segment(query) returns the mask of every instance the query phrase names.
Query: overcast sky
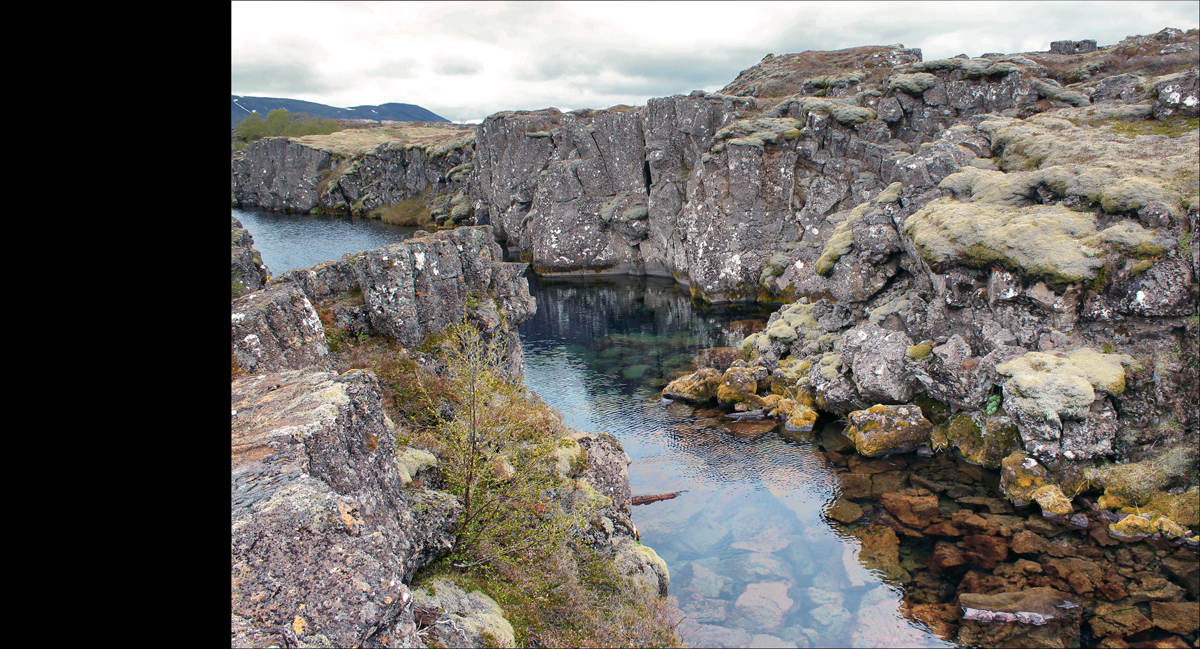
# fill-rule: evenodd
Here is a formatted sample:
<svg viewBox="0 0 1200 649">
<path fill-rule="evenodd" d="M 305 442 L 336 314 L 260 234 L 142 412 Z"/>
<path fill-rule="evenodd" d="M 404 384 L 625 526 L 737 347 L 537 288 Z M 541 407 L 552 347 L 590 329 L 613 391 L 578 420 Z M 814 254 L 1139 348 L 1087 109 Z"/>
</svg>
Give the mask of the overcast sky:
<svg viewBox="0 0 1200 649">
<path fill-rule="evenodd" d="M 399 102 L 419 105 L 453 121 L 478 121 L 500 110 L 603 108 L 617 104 L 644 105 L 648 98 L 702 90 L 717 91 L 766 55 L 895 43 L 923 49 L 924 60 L 997 52 L 1045 51 L 1053 40 L 1096 39 L 1099 45 L 1113 44 L 1130 35 L 1154 33 L 1167 26 L 1189 29 L 1200 24 L 1200 2 L 967 2 L 563 2 L 559 3 L 437 2 L 356 3 L 346 2 L 232 2 L 231 94 L 301 99 L 341 107 Z"/>
</svg>

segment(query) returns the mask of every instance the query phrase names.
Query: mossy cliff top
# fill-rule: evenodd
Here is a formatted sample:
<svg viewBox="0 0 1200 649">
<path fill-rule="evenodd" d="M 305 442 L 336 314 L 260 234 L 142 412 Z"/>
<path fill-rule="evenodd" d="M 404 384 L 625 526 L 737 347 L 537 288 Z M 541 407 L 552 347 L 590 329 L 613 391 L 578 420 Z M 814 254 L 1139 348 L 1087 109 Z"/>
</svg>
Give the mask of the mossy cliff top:
<svg viewBox="0 0 1200 649">
<path fill-rule="evenodd" d="M 367 129 L 348 129 L 327 135 L 317 135 L 298 137 L 293 140 L 319 150 L 346 157 L 374 152 L 383 144 L 392 149 L 422 148 L 428 155 L 436 157 L 473 144 L 475 135 L 475 127 L 450 128 L 446 127 L 427 127 L 408 123 Z"/>
<path fill-rule="evenodd" d="M 1154 134 L 1130 136 L 1123 127 L 1131 115 L 1116 115 L 1102 107 L 1061 109 L 1053 114 L 1039 114 L 1023 120 L 994 116 L 981 123 L 979 129 L 990 134 L 998 168 L 1008 172 L 1044 171 L 1041 177 L 1027 177 L 1027 187 L 1040 182 L 1059 196 L 1076 196 L 1111 213 L 1137 211 L 1152 201 L 1160 201 L 1176 216 L 1196 201 L 1198 180 L 1196 158 L 1200 145 L 1200 130 L 1192 128 L 1175 137 Z"/>
</svg>

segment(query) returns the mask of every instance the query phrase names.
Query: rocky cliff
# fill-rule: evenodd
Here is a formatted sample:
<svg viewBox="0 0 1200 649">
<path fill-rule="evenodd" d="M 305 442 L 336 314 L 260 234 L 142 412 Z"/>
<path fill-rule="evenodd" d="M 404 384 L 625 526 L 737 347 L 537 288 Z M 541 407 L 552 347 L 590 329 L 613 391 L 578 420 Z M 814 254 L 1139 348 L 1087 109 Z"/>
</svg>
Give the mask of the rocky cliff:
<svg viewBox="0 0 1200 649">
<path fill-rule="evenodd" d="M 397 207 L 417 197 L 422 204 L 414 212 L 432 213 L 442 223 L 449 219 L 455 225 L 471 216 L 465 205 L 465 181 L 473 152 L 474 132 L 472 128 L 438 123 L 416 123 L 365 129 L 349 129 L 326 136 L 309 136 L 297 138 L 263 138 L 235 156 L 232 163 L 232 201 L 233 205 L 291 212 L 316 212 L 365 215 L 388 219 L 415 216 L 394 214 Z"/>
<path fill-rule="evenodd" d="M 408 348 L 420 346 L 457 323 L 468 321 L 502 352 L 501 372 L 519 381 L 524 362 L 515 327 L 536 309 L 523 274 L 527 264 L 505 263 L 488 227 L 462 227 L 290 272 L 231 303 L 233 361 L 231 463 L 232 646 L 513 646 L 514 633 L 501 608 L 478 590 L 468 593 L 442 578 L 417 593 L 409 589 L 415 573 L 451 550 L 463 507 L 453 495 L 433 489 L 441 484 L 437 456 L 406 444 L 417 432 L 410 421 L 393 420 L 396 385 L 383 385 L 373 370 L 330 371 L 346 336 L 384 341 L 380 365 L 422 372 L 433 391 L 442 380 L 411 363 L 413 356 L 435 370 L 438 362 Z M 643 585 L 648 602 L 666 594 L 670 578 L 665 563 L 641 543 L 630 520 L 629 459 L 615 438 L 605 434 L 568 431 L 549 414 L 548 430 L 563 433 L 548 461 L 554 466 L 553 503 L 581 519 L 571 542 L 585 544 L 616 578 Z M 437 407 L 445 418 L 457 397 L 445 393 Z M 526 410 L 546 410 L 532 395 L 524 395 Z M 239 237 L 235 220 L 235 243 L 249 245 L 248 235 Z M 415 379 L 409 375 L 388 374 L 388 381 Z M 248 247 L 237 250 L 252 259 L 258 254 Z M 544 560 L 556 567 L 562 556 Z M 438 449 L 446 442 L 426 441 Z"/>
</svg>

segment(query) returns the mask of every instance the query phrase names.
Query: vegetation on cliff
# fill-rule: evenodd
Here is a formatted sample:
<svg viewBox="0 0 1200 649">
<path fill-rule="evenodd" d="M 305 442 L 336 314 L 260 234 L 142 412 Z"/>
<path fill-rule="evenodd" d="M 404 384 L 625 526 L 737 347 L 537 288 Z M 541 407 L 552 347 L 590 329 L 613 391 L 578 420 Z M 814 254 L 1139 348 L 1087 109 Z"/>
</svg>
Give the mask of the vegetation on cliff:
<svg viewBox="0 0 1200 649">
<path fill-rule="evenodd" d="M 486 343 L 472 326 L 463 323 L 429 339 L 417 350 L 407 350 L 373 337 L 338 336 L 335 327 L 331 335 L 343 341 L 333 362 L 338 371 L 360 368 L 375 371 L 384 394 L 385 409 L 397 425 L 397 444 L 425 448 L 439 457 L 440 487 L 456 495 L 463 504 L 453 551 L 414 578 L 414 591 L 432 587 L 437 580 L 446 579 L 469 591 L 479 589 L 502 607 L 518 646 L 682 646 L 674 630 L 681 618 L 673 600 L 621 574 L 611 556 L 580 534 L 591 528 L 587 514 L 611 502 L 579 478 L 588 465 L 587 454 L 564 437 L 569 433 L 558 414 L 501 373 L 497 347 Z"/>
<path fill-rule="evenodd" d="M 341 127 L 336 120 L 310 116 L 303 113 L 295 114 L 283 109 L 270 111 L 265 118 L 259 113 L 254 113 L 246 117 L 235 129 L 235 134 L 245 142 L 253 142 L 265 137 L 283 136 L 294 137 L 313 135 L 325 135 L 339 131 Z"/>
</svg>

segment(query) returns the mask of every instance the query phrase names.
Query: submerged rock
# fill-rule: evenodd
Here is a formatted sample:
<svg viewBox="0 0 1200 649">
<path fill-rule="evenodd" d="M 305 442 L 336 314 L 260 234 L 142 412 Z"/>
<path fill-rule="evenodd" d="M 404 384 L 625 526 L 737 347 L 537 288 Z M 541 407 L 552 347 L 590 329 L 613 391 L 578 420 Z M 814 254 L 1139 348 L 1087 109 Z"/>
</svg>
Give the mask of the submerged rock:
<svg viewBox="0 0 1200 649">
<path fill-rule="evenodd" d="M 1040 587 L 1015 592 L 992 594 L 979 594 L 967 593 L 959 596 L 959 602 L 963 609 L 963 624 L 957 637 L 958 644 L 986 646 L 1059 647 L 1077 646 L 1080 631 L 1081 603 L 1077 598 L 1051 588 Z"/>
<path fill-rule="evenodd" d="M 923 417 L 920 407 L 914 405 L 896 406 L 877 405 L 867 409 L 851 412 L 848 416 L 848 426 L 845 432 L 846 436 L 853 440 L 859 453 L 865 456 L 872 457 L 891 453 L 911 451 L 920 445 L 928 444 L 932 424 Z"/>
</svg>

